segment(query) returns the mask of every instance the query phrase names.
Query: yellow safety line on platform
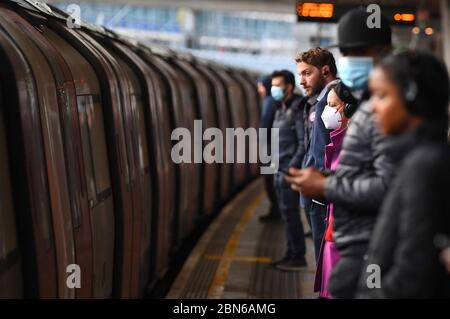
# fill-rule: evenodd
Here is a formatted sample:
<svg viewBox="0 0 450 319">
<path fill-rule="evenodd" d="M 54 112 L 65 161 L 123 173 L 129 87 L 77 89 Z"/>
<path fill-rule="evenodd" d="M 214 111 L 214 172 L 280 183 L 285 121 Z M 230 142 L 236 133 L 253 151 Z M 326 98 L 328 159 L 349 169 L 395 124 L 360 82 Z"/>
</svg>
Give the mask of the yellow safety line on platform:
<svg viewBox="0 0 450 319">
<path fill-rule="evenodd" d="M 236 256 L 232 257 L 233 262 L 234 261 L 243 262 L 265 263 L 271 263 L 272 259 L 268 257 L 247 256 L 246 256 Z M 219 260 L 223 258 L 223 256 L 221 255 L 206 255 L 204 258 L 208 260 Z"/>
<path fill-rule="evenodd" d="M 261 192 L 247 207 L 232 233 L 227 243 L 222 257 L 216 271 L 213 279 L 208 290 L 208 298 L 221 298 L 228 275 L 231 264 L 235 257 L 235 253 L 239 243 L 241 235 L 246 225 L 252 217 L 256 209 L 264 197 L 264 192 Z"/>
</svg>

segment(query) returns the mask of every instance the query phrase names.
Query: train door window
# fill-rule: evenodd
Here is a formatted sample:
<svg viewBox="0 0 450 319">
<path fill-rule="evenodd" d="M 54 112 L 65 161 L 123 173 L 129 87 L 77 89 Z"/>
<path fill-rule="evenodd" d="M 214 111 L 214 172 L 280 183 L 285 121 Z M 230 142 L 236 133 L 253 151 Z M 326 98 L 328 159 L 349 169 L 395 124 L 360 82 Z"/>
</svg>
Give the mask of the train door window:
<svg viewBox="0 0 450 319">
<path fill-rule="evenodd" d="M 103 114 L 99 96 L 93 95 L 82 95 L 77 97 L 79 115 L 84 154 L 89 196 L 91 207 L 97 204 L 107 197 L 111 192 L 111 184 L 109 174 L 109 169 L 106 144 L 105 130 L 103 120 Z"/>
<path fill-rule="evenodd" d="M 16 235 L 15 218 L 12 199 L 11 183 L 9 173 L 10 171 L 8 161 L 8 156 L 2 109 L 0 107 L 0 266 L 6 260 L 11 258 L 18 245 Z"/>
<path fill-rule="evenodd" d="M 141 96 L 136 94 L 132 94 L 131 97 L 132 107 L 135 111 L 138 117 L 138 128 L 139 156 L 140 170 L 147 170 L 149 165 L 148 148 L 145 123 L 144 108 L 142 101 Z"/>
</svg>

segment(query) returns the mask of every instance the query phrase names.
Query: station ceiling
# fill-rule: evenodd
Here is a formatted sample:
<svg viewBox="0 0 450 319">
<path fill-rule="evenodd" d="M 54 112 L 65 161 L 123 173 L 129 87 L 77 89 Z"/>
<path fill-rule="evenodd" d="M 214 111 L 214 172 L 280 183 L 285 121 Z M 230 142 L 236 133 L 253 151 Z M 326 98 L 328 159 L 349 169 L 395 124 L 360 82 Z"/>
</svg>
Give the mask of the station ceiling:
<svg viewBox="0 0 450 319">
<path fill-rule="evenodd" d="M 280 13 L 295 13 L 295 7 L 299 0 L 80 0 L 80 2 L 101 3 L 111 3 L 133 5 L 162 6 L 167 7 L 188 7 L 193 9 L 214 10 L 237 11 L 254 11 Z M 336 5 L 366 5 L 376 3 L 382 6 L 412 6 L 419 7 L 419 5 L 424 6 L 429 10 L 433 18 L 438 18 L 440 10 L 439 0 L 330 0 L 326 1 L 311 0 L 302 2 L 325 2 L 332 3 Z"/>
</svg>

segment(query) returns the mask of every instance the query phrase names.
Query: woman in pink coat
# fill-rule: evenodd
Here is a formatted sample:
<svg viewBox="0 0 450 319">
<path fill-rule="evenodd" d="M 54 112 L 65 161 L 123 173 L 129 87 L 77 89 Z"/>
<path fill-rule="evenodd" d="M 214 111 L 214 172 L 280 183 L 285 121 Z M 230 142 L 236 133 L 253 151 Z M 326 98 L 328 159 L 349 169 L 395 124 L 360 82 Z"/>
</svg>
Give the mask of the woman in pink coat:
<svg viewBox="0 0 450 319">
<path fill-rule="evenodd" d="M 347 104 L 354 104 L 356 101 L 347 87 L 341 81 L 335 85 L 331 87 L 327 97 L 327 105 L 324 110 L 321 117 L 327 129 L 331 130 L 330 135 L 331 144 L 326 145 L 325 154 L 325 169 L 335 171 L 339 161 L 339 157 L 344 137 L 346 132 L 349 119 L 344 114 L 344 106 Z M 333 203 L 328 203 L 327 208 L 327 225 L 317 263 L 317 268 L 314 286 L 314 292 L 320 291 L 320 298 L 332 298 L 328 291 L 328 283 L 330 274 L 333 268 L 339 259 L 339 255 L 333 240 Z"/>
</svg>

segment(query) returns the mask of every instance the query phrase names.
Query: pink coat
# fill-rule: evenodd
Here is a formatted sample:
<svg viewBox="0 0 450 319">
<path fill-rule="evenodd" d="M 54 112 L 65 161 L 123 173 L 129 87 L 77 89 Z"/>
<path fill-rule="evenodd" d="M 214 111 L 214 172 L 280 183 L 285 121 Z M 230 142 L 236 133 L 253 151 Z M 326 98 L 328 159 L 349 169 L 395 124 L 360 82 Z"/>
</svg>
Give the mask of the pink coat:
<svg viewBox="0 0 450 319">
<path fill-rule="evenodd" d="M 327 219 L 326 221 L 327 225 L 317 262 L 317 267 L 314 287 L 314 291 L 320 291 L 320 296 L 326 298 L 331 298 L 331 297 L 328 291 L 328 285 L 330 274 L 339 259 L 339 255 L 332 240 L 333 203 L 329 203 L 327 207 Z M 326 145 L 325 154 L 325 168 L 330 170 L 335 171 L 339 162 L 340 153 L 346 130 L 346 128 L 333 130 L 330 134 L 331 144 Z"/>
</svg>

